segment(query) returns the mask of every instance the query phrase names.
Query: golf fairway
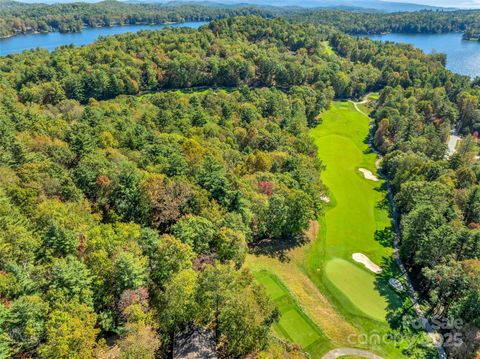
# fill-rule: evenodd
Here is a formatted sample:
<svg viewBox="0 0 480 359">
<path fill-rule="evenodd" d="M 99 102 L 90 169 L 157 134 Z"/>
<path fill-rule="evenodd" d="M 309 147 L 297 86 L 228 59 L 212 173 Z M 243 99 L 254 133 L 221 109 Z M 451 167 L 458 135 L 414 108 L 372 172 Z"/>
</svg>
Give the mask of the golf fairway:
<svg viewBox="0 0 480 359">
<path fill-rule="evenodd" d="M 323 122 L 310 132 L 318 147 L 318 156 L 326 167 L 322 175 L 323 181 L 328 188 L 332 201 L 325 214 L 323 232 L 321 240 L 320 253 L 311 252 L 311 255 L 323 256 L 321 272 L 323 282 L 344 308 L 353 314 L 362 315 L 378 321 L 384 321 L 388 304 L 386 299 L 376 287 L 376 275 L 360 264 L 352 260 L 352 254 L 357 252 L 365 254 L 375 263 L 381 266 L 384 259 L 391 256 L 392 250 L 375 241 L 375 232 L 390 226 L 390 221 L 387 208 L 379 206 L 385 198 L 385 193 L 381 188 L 383 182 L 366 179 L 358 168 L 365 168 L 376 174 L 375 164 L 376 155 L 370 151 L 367 141 L 369 130 L 369 118 L 355 110 L 353 104 L 346 102 L 336 102 L 321 118 Z"/>
</svg>

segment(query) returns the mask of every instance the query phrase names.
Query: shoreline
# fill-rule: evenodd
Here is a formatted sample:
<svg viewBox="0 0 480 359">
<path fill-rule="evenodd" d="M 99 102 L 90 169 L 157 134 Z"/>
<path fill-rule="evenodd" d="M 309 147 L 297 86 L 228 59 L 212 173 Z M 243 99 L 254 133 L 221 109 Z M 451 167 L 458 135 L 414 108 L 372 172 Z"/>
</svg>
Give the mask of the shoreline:
<svg viewBox="0 0 480 359">
<path fill-rule="evenodd" d="M 392 34 L 413 35 L 434 35 L 455 34 L 462 34 L 466 32 L 464 31 L 458 31 L 436 32 L 404 32 L 398 31 L 400 32 L 392 31 L 383 31 L 381 32 L 375 32 L 349 33 L 347 32 L 348 35 L 353 36 L 363 36 L 361 37 L 370 36 L 382 36 Z"/>
<path fill-rule="evenodd" d="M 39 30 L 14 33 L 9 35 L 0 36 L 0 40 L 7 39 L 19 36 L 24 36 L 46 34 L 53 33 L 66 34 L 70 34 L 81 33 L 85 29 L 90 29 L 113 28 L 118 27 L 141 26 L 159 26 L 163 25 L 166 26 L 177 25 L 190 22 L 197 22 L 194 20 L 189 21 L 175 22 L 151 23 L 141 22 L 133 24 L 120 24 L 120 23 L 107 26 L 89 26 L 85 24 L 81 25 L 80 31 L 68 31 L 62 32 L 58 30 L 52 31 L 37 31 Z M 205 22 L 203 21 L 197 21 L 200 22 Z"/>
<path fill-rule="evenodd" d="M 126 33 L 135 33 L 143 31 L 160 31 L 169 28 L 187 28 L 196 29 L 209 23 L 208 21 L 185 21 L 185 22 L 154 24 L 141 24 L 103 27 L 88 27 L 83 31 L 72 33 L 64 33 L 56 32 L 44 33 L 51 36 L 43 36 L 35 37 L 33 33 L 15 36 L 8 36 L 12 39 L 0 39 L 0 57 L 3 57 L 37 49 L 45 49 L 50 52 L 61 46 L 85 46 L 95 42 L 102 37 L 114 36 Z"/>
</svg>

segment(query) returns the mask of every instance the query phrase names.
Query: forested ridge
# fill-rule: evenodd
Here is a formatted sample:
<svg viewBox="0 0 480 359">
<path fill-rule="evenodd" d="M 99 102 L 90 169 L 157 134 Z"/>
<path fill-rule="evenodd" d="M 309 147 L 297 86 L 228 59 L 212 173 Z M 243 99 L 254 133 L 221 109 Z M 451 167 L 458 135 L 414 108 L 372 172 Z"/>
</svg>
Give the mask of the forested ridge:
<svg viewBox="0 0 480 359">
<path fill-rule="evenodd" d="M 260 15 L 270 17 L 275 13 L 273 9 L 262 8 L 249 6 L 215 6 L 188 4 L 136 4 L 110 0 L 93 3 L 79 2 L 75 3 L 41 4 L 29 4 L 6 0 L 0 2 L 0 37 L 37 32 L 79 32 L 84 27 L 103 27 L 124 25 L 178 23 L 189 21 L 205 21 L 232 16 L 247 15 Z"/>
<path fill-rule="evenodd" d="M 301 22 L 307 21 L 308 22 L 329 25 L 339 30 L 352 34 L 408 33 L 414 34 L 419 33 L 436 33 L 463 32 L 467 30 L 478 29 L 480 22 L 480 10 L 456 10 L 452 11 L 428 10 L 412 12 L 403 12 L 389 13 L 358 11 L 328 10 L 304 10 L 288 16 Z"/>
<path fill-rule="evenodd" d="M 109 0 L 96 3 L 32 4 L 27 4 L 8 0 L 0 1 L 0 37 L 33 32 L 79 32 L 84 27 L 105 27 L 119 25 L 179 23 L 187 21 L 209 21 L 213 19 L 246 15 L 258 15 L 266 18 L 283 17 L 302 22 L 315 23 L 332 26 L 336 29 L 352 34 L 409 33 L 432 33 L 467 32 L 467 39 L 476 39 L 473 34 L 478 33 L 480 21 L 480 10 L 427 10 L 412 12 L 402 12 L 388 13 L 365 11 L 353 11 L 329 9 L 306 9 L 291 7 L 260 6 L 209 4 L 135 4 Z"/>
<path fill-rule="evenodd" d="M 392 184 L 402 224 L 402 255 L 431 314 L 462 318 L 465 343 L 452 357 L 474 357 L 478 346 L 480 295 L 479 257 L 480 253 L 480 167 L 474 157 L 478 151 L 475 137 L 480 125 L 479 84 L 445 69 L 443 55 L 427 55 L 410 46 L 378 43 L 351 37 L 329 27 L 253 17 L 239 17 L 213 21 L 199 29 L 169 29 L 108 37 L 84 47 L 61 47 L 54 51 L 38 50 L 0 57 L 0 356 L 53 358 L 126 357 L 151 358 L 169 353 L 174 335 L 195 326 L 215 330 L 218 353 L 225 357 L 243 357 L 247 355 L 299 355 L 294 348 L 271 339 L 270 327 L 278 318 L 278 312 L 242 264 L 249 246 L 266 238 L 280 241 L 301 235 L 323 211 L 322 164 L 308 129 L 318 124 L 320 114 L 333 99 L 361 98 L 370 91 L 381 91 L 372 116 L 375 120 L 374 144 L 385 156 L 382 167 Z M 446 141 L 452 125 L 467 136 L 458 152 L 446 160 Z"/>
</svg>

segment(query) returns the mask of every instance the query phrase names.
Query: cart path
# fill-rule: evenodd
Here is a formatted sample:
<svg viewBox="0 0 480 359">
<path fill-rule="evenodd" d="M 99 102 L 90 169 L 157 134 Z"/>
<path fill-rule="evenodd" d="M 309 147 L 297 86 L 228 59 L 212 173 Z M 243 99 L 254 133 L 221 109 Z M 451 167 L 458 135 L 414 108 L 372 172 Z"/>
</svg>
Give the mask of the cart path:
<svg viewBox="0 0 480 359">
<path fill-rule="evenodd" d="M 368 98 L 369 94 L 366 94 L 362 100 L 358 102 L 350 100 L 348 101 L 351 102 L 353 104 L 355 109 L 360 113 L 368 117 L 369 117 L 368 114 L 367 114 L 361 110 L 358 106 L 358 105 L 365 104 L 368 102 Z"/>
<path fill-rule="evenodd" d="M 374 359 L 383 359 L 383 358 L 371 352 L 365 350 L 352 348 L 338 348 L 330 351 L 325 354 L 322 358 L 323 359 L 333 359 L 338 358 L 344 356 L 357 356 L 365 358 Z"/>
</svg>

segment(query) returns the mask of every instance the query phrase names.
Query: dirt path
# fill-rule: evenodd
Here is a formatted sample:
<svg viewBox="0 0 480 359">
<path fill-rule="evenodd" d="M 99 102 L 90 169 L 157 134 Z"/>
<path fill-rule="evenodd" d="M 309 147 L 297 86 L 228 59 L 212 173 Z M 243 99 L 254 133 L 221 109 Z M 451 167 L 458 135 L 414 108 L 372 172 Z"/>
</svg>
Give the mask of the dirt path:
<svg viewBox="0 0 480 359">
<path fill-rule="evenodd" d="M 379 175 L 385 179 L 387 184 L 389 198 L 392 204 L 392 213 L 395 232 L 396 234 L 393 245 L 394 247 L 393 256 L 397 264 L 401 271 L 406 283 L 409 295 L 413 303 L 413 307 L 417 315 L 421 322 L 424 329 L 428 334 L 437 350 L 439 359 L 447 359 L 446 353 L 442 345 L 442 336 L 432 327 L 420 306 L 415 290 L 401 259 L 399 254 L 400 236 L 399 219 L 394 200 L 393 199 L 393 192 L 390 183 L 382 173 L 380 169 L 380 162 L 382 155 L 378 152 L 373 144 L 373 131 L 370 131 L 369 146 L 377 155 L 379 159 L 376 163 Z M 356 104 L 363 103 L 368 96 L 361 102 L 354 103 L 356 102 L 350 101 L 354 104 L 357 111 L 367 116 L 363 111 L 359 110 Z M 337 358 L 335 357 L 325 357 L 324 355 L 323 359 L 332 358 Z M 455 140 L 455 146 L 458 138 Z M 450 148 L 450 141 L 449 143 L 449 150 Z"/>
<path fill-rule="evenodd" d="M 448 143 L 448 157 L 452 156 L 456 151 L 456 149 L 458 141 L 461 141 L 462 139 L 460 136 L 459 137 L 453 129 L 450 134 L 450 135 Z"/>
<path fill-rule="evenodd" d="M 338 348 L 330 351 L 323 356 L 322 359 L 333 359 L 344 356 L 357 356 L 365 358 L 376 359 L 383 359 L 383 358 L 375 354 L 368 351 L 359 349 L 351 348 Z"/>
</svg>

